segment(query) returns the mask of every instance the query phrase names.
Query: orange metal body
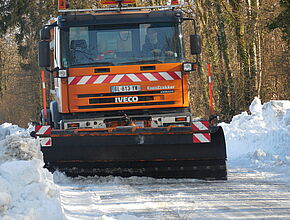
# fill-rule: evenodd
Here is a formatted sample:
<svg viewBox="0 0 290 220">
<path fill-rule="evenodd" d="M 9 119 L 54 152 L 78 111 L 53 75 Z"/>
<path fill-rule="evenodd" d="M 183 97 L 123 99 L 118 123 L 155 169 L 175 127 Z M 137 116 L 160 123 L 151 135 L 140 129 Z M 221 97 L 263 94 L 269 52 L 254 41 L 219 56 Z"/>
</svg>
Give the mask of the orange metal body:
<svg viewBox="0 0 290 220">
<path fill-rule="evenodd" d="M 62 102 L 62 113 L 85 112 L 102 111 L 125 110 L 130 110 L 154 108 L 162 108 L 185 107 L 189 107 L 188 98 L 188 78 L 187 74 L 182 73 L 182 78 L 175 80 L 164 80 L 152 81 L 130 82 L 108 83 L 95 84 L 73 85 L 69 85 L 68 80 L 64 79 L 61 80 Z M 153 91 L 148 89 L 148 87 L 166 86 L 174 89 L 174 93 L 155 94 L 149 96 L 153 96 L 153 100 L 143 101 L 137 103 L 156 102 L 164 102 L 169 101 L 174 102 L 174 104 L 164 105 L 153 105 L 117 107 L 113 106 L 119 103 L 110 103 L 111 107 L 109 108 L 103 108 L 79 109 L 79 106 L 90 106 L 89 98 L 79 98 L 78 95 L 91 94 L 107 94 L 111 93 L 111 86 L 121 86 L 123 85 L 140 85 L 142 91 Z M 117 66 L 107 66 L 101 68 L 110 68 L 110 73 L 95 73 L 96 67 L 76 68 L 72 68 L 68 69 L 69 77 L 90 76 L 109 75 L 124 74 L 156 72 L 181 71 L 181 63 L 168 63 L 166 64 L 154 64 L 148 66 L 155 66 L 155 71 L 140 71 L 140 66 L 140 65 Z M 104 98 L 124 97 L 133 96 L 139 96 L 137 97 L 147 96 L 143 94 L 139 95 L 122 95 L 122 93 L 112 93 L 112 96 L 105 96 Z M 103 105 L 101 104 L 93 104 L 96 105 Z M 102 97 L 97 98 L 102 99 Z"/>
</svg>

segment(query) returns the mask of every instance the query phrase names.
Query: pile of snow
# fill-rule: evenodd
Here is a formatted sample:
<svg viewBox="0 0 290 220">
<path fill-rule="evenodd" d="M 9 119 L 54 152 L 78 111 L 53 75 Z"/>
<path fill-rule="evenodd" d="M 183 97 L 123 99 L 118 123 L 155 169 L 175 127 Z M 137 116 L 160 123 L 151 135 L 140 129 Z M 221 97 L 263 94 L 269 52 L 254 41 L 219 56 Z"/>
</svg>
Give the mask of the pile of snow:
<svg viewBox="0 0 290 220">
<path fill-rule="evenodd" d="M 1 125 L 0 126 L 0 162 L 3 163 L 4 161 L 19 160 L 32 160 L 33 158 L 37 159 L 42 160 L 42 155 L 39 148 L 39 145 L 36 140 L 31 138 L 28 132 L 24 129 L 17 127 L 19 126 L 8 124 L 10 123 L 6 123 Z"/>
<path fill-rule="evenodd" d="M 61 207 L 59 191 L 58 187 L 54 184 L 52 174 L 42 167 L 44 164 L 37 140 L 31 138 L 28 131 L 17 126 L 7 123 L 0 125 L 0 219 L 8 220 L 13 219 L 64 219 L 63 211 Z"/>
<path fill-rule="evenodd" d="M 224 129 L 226 140 L 229 166 L 242 167 L 253 167 L 263 170 L 280 171 L 289 174 L 290 170 L 290 101 L 287 100 L 283 101 L 271 101 L 262 105 L 259 98 L 255 98 L 249 108 L 250 114 L 244 112 L 239 115 L 234 116 L 232 120 L 229 124 L 223 123 L 220 124 Z"/>
</svg>

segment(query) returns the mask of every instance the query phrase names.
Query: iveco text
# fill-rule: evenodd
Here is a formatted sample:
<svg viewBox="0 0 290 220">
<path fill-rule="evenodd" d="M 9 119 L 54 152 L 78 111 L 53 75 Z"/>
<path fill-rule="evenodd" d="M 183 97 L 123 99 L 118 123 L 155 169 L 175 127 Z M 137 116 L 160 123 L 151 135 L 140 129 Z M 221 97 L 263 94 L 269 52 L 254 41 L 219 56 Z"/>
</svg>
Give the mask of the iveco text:
<svg viewBox="0 0 290 220">
<path fill-rule="evenodd" d="M 138 102 L 138 97 L 136 96 L 132 97 L 117 97 L 115 98 L 115 102 Z"/>
</svg>

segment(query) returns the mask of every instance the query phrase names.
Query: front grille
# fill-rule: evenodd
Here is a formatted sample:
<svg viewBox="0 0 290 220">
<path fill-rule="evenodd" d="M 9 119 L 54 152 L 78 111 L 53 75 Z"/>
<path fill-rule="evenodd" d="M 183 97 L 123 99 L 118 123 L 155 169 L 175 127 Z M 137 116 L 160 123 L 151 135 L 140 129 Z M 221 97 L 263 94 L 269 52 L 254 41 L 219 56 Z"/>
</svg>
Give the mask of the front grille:
<svg viewBox="0 0 290 220">
<path fill-rule="evenodd" d="M 91 99 L 89 100 L 89 104 L 93 104 L 106 103 L 116 103 L 116 99 L 115 101 L 116 98 L 101 98 L 97 99 Z M 138 101 L 150 101 L 154 100 L 154 97 L 152 96 L 138 96 Z"/>
<path fill-rule="evenodd" d="M 128 92 L 110 93 L 92 94 L 80 94 L 79 93 L 78 98 L 89 98 L 98 97 L 115 96 L 132 95 L 142 95 L 155 94 L 159 94 L 174 93 L 174 90 L 160 90 L 158 91 L 142 91 Z"/>
<path fill-rule="evenodd" d="M 135 103 L 129 102 L 131 103 L 118 104 L 114 104 L 98 105 L 92 105 L 82 106 L 78 106 L 79 109 L 86 109 L 103 108 L 108 108 L 125 107 L 142 106 L 159 105 L 168 105 L 175 104 L 175 102 L 173 101 L 167 101 L 165 102 L 153 102 L 139 103 Z"/>
</svg>

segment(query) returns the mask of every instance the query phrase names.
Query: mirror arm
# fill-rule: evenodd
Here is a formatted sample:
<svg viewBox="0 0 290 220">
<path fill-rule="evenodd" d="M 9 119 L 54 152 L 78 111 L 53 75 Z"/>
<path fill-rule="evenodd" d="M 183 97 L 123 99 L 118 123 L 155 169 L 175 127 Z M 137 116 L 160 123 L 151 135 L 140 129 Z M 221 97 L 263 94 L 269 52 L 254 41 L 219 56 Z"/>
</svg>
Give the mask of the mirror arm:
<svg viewBox="0 0 290 220">
<path fill-rule="evenodd" d="M 196 21 L 197 20 L 193 19 L 194 33 L 196 36 L 197 32 L 197 26 Z"/>
<path fill-rule="evenodd" d="M 52 73 L 59 70 L 59 67 L 57 67 L 51 70 L 47 67 L 45 67 L 45 70 L 51 73 Z"/>
<path fill-rule="evenodd" d="M 196 20 L 194 18 L 184 17 L 183 20 L 186 21 L 193 21 L 194 33 L 195 34 L 197 34 L 197 29 Z"/>
</svg>

